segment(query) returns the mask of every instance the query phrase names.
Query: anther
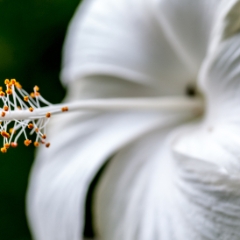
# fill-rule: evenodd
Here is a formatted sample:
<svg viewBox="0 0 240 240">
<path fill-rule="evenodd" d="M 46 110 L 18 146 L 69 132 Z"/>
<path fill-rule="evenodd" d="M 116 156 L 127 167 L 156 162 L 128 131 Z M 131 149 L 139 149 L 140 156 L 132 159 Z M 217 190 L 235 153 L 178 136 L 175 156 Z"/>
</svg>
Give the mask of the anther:
<svg viewBox="0 0 240 240">
<path fill-rule="evenodd" d="M 7 151 L 7 150 L 4 146 L 2 149 L 1 147 L 1 152 L 4 153 L 8 152 Z"/>
<path fill-rule="evenodd" d="M 15 148 L 19 145 L 15 142 L 12 142 L 11 145 L 11 147 Z"/>
<path fill-rule="evenodd" d="M 28 139 L 27 138 L 24 142 L 25 145 L 28 146 L 30 145 L 32 141 Z"/>
<path fill-rule="evenodd" d="M 12 90 L 10 88 L 6 90 L 6 92 L 9 96 L 10 95 L 12 94 Z"/>
<path fill-rule="evenodd" d="M 32 107 L 30 107 L 29 110 L 31 112 L 33 112 L 34 108 Z"/>
<path fill-rule="evenodd" d="M 34 88 L 33 87 L 34 91 L 39 91 L 39 88 L 36 84 Z"/>
<path fill-rule="evenodd" d="M 39 129 L 37 128 L 35 128 L 35 132 L 38 133 L 39 131 Z"/>
<path fill-rule="evenodd" d="M 0 91 L 4 90 L 2 89 L 4 88 L 0 87 Z"/>
<path fill-rule="evenodd" d="M 39 142 L 34 142 L 34 146 L 37 147 L 39 146 Z"/>
<path fill-rule="evenodd" d="M 46 112 L 46 117 L 49 118 L 51 117 L 51 113 L 49 111 L 47 114 Z"/>
<path fill-rule="evenodd" d="M 10 128 L 9 131 L 10 134 L 15 134 L 16 130 L 14 128 Z"/>
<path fill-rule="evenodd" d="M 7 85 L 8 83 L 9 85 L 9 79 L 5 79 L 4 83 Z"/>
<path fill-rule="evenodd" d="M 29 97 L 28 96 L 24 96 L 23 100 L 24 98 L 24 101 L 28 102 L 29 101 Z"/>
<path fill-rule="evenodd" d="M 31 123 L 29 123 L 28 126 L 29 129 L 33 129 L 34 125 Z"/>
<path fill-rule="evenodd" d="M 42 137 L 44 139 L 46 139 L 47 138 L 46 134 L 43 134 Z"/>
<path fill-rule="evenodd" d="M 50 143 L 46 143 L 46 145 L 45 145 L 47 148 L 50 147 Z"/>
<path fill-rule="evenodd" d="M 9 143 L 5 143 L 7 144 L 4 144 L 4 146 L 6 149 L 10 148 L 10 144 Z"/>
<path fill-rule="evenodd" d="M 68 107 L 62 107 L 61 111 L 62 109 L 62 112 L 68 111 Z"/>
<path fill-rule="evenodd" d="M 29 94 L 31 95 L 30 96 L 33 98 L 35 97 L 35 93 L 33 92 Z"/>
<path fill-rule="evenodd" d="M 16 83 L 16 79 L 11 79 L 10 83 L 13 85 L 17 84 Z"/>
<path fill-rule="evenodd" d="M 20 83 L 18 82 L 16 82 L 15 85 L 18 89 L 21 89 L 22 87 Z"/>
<path fill-rule="evenodd" d="M 4 111 L 8 111 L 9 109 L 9 107 L 8 106 L 4 106 L 3 109 Z"/>
<path fill-rule="evenodd" d="M 1 115 L 3 117 L 5 117 L 6 113 L 4 112 L 2 112 Z"/>
<path fill-rule="evenodd" d="M 5 93 L 2 91 L 0 91 L 0 95 L 1 97 L 5 96 Z"/>
<path fill-rule="evenodd" d="M 5 132 L 7 131 L 2 131 L 1 134 L 3 137 L 8 138 L 10 137 L 9 133 Z"/>
</svg>

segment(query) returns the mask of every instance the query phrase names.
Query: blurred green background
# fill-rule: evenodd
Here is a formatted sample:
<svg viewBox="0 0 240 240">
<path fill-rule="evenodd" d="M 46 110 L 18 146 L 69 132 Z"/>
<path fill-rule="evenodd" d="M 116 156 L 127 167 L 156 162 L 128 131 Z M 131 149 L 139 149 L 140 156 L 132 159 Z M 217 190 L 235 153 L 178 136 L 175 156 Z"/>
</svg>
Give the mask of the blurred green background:
<svg viewBox="0 0 240 240">
<path fill-rule="evenodd" d="M 61 51 L 63 42 L 68 24 L 80 0 L 0 0 L 0 84 L 1 86 L 5 78 L 16 78 L 22 85 L 25 90 L 31 93 L 33 85 L 39 85 L 42 95 L 48 100 L 53 103 L 59 102 L 63 99 L 65 92 L 59 81 L 59 73 L 61 61 Z M 30 240 L 31 238 L 25 214 L 25 196 L 28 179 L 28 175 L 34 158 L 34 149 L 32 146 L 27 148 L 20 143 L 17 149 L 12 149 L 6 154 L 0 154 L 0 240 Z"/>
</svg>

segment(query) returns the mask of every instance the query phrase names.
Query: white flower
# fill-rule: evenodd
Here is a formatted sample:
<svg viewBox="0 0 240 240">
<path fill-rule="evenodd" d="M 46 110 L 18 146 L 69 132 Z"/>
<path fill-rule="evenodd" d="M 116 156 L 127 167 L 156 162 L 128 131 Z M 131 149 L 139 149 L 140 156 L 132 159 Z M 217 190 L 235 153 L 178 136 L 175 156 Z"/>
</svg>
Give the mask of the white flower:
<svg viewBox="0 0 240 240">
<path fill-rule="evenodd" d="M 70 26 L 64 52 L 62 79 L 68 87 L 67 102 L 79 99 L 106 98 L 183 96 L 188 84 L 196 84 L 203 95 L 206 103 L 205 115 L 197 118 L 191 113 L 182 112 L 168 113 L 153 111 L 85 112 L 59 116 L 51 121 L 48 134 L 51 138 L 52 145 L 50 149 L 40 151 L 32 171 L 28 195 L 28 211 L 30 224 L 36 240 L 78 240 L 83 237 L 85 200 L 90 184 L 101 167 L 107 159 L 111 159 L 102 173 L 94 191 L 93 221 L 96 237 L 101 240 L 213 240 L 240 239 L 240 36 L 240 1 L 232 0 L 86 0 L 77 11 Z"/>
</svg>

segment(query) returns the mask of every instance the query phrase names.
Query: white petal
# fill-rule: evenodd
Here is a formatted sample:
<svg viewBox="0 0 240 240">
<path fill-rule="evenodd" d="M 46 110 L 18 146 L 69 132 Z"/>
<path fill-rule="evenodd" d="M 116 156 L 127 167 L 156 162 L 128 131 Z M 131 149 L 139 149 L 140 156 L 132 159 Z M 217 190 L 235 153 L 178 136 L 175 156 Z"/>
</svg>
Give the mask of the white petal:
<svg viewBox="0 0 240 240">
<path fill-rule="evenodd" d="M 170 42 L 189 70 L 193 75 L 197 73 L 201 64 L 201 63 L 207 52 L 209 42 L 211 35 L 211 33 L 215 23 L 215 17 L 218 13 L 218 9 L 219 1 L 215 0 L 197 0 L 193 1 L 189 0 L 152 0 L 152 7 L 158 20 Z"/>
<path fill-rule="evenodd" d="M 97 1 L 90 1 L 83 10 L 79 9 L 73 19 L 68 32 L 68 36 L 65 44 L 62 80 L 65 82 L 73 81 L 87 75 L 110 75 L 123 78 L 129 81 L 133 81 L 151 86 L 152 85 L 159 87 L 166 86 L 171 89 L 175 83 L 180 83 L 183 85 L 190 81 L 196 76 L 197 71 L 192 75 L 175 52 L 165 35 L 150 6 L 152 3 L 146 0 L 99 0 Z M 162 85 L 158 85 L 160 80 Z"/>
<path fill-rule="evenodd" d="M 151 113 L 147 114 L 143 113 L 134 113 L 91 115 L 74 114 L 58 117 L 52 120 L 48 135 L 51 140 L 52 144 L 50 149 L 43 149 L 39 154 L 32 172 L 31 182 L 29 187 L 28 200 L 28 212 L 31 225 L 36 240 L 63 240 L 67 239 L 78 240 L 81 236 L 83 225 L 85 199 L 89 184 L 104 161 L 116 151 L 127 143 L 158 126 L 164 126 L 176 121 L 183 121 L 187 116 L 161 116 L 161 114 Z"/>
<path fill-rule="evenodd" d="M 132 239 L 143 240 L 147 239 L 162 240 L 203 239 L 213 240 L 218 239 L 222 240 L 229 239 L 237 240 L 240 236 L 239 226 L 240 222 L 240 179 L 238 175 L 234 177 L 227 173 L 223 172 L 219 166 L 208 161 L 204 161 L 181 154 L 175 150 L 172 152 L 171 148 L 174 142 L 181 131 L 185 132 L 187 129 L 181 129 L 169 136 L 171 129 L 159 130 L 149 134 L 118 152 L 102 175 L 96 194 L 96 208 L 95 213 L 97 233 L 101 239 L 108 240 Z M 202 148 L 202 153 L 205 149 L 206 148 Z"/>
<path fill-rule="evenodd" d="M 69 35 L 66 45 L 66 54 L 63 73 L 64 81 L 73 81 L 69 87 L 69 101 L 81 98 L 139 96 L 183 95 L 186 83 L 192 80 L 188 72 L 178 59 L 164 37 L 163 33 L 155 30 L 156 24 L 146 10 L 146 16 L 142 14 L 143 9 L 138 9 L 139 4 L 134 4 L 133 12 L 128 9 L 130 2 L 101 0 L 102 1 L 92 1 L 85 5 L 84 11 L 78 16 L 78 12 L 70 28 Z M 39 154 L 32 172 L 28 196 L 28 213 L 33 233 L 37 240 L 76 240 L 82 236 L 85 198 L 90 183 L 98 170 L 107 158 L 117 150 L 142 134 L 160 125 L 164 126 L 173 122 L 179 122 L 190 117 L 186 115 L 162 115 L 158 113 L 137 113 L 107 114 L 87 115 L 82 119 L 81 114 L 68 117 L 58 117 L 53 125 L 49 135 L 52 145 L 50 149 Z M 121 78 L 103 77 L 99 74 L 120 76 Z M 95 77 L 82 77 L 86 75 L 95 75 Z M 136 83 L 145 83 L 142 85 Z"/>
</svg>

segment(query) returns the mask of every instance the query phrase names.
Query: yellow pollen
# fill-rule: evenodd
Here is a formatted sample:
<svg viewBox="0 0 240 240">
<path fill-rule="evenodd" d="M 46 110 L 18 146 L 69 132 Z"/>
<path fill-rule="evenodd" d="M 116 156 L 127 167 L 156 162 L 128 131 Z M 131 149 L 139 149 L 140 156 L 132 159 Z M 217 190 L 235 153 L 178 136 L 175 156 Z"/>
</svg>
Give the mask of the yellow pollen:
<svg viewBox="0 0 240 240">
<path fill-rule="evenodd" d="M 29 101 L 29 97 L 28 96 L 24 96 L 23 100 L 24 98 L 24 101 L 28 102 L 26 101 Z"/>
<path fill-rule="evenodd" d="M 7 144 L 4 144 L 4 146 L 6 149 L 10 148 L 10 144 L 9 143 L 5 143 Z"/>
<path fill-rule="evenodd" d="M 15 134 L 16 130 L 14 128 L 10 128 L 9 131 L 10 134 Z"/>
<path fill-rule="evenodd" d="M 27 138 L 24 142 L 25 145 L 28 146 L 30 145 L 32 141 L 28 139 Z"/>
<path fill-rule="evenodd" d="M 8 83 L 9 85 L 9 79 L 5 79 L 4 83 L 7 85 Z"/>
<path fill-rule="evenodd" d="M 34 108 L 32 107 L 30 107 L 29 110 L 31 112 L 33 112 Z"/>
<path fill-rule="evenodd" d="M 34 90 L 35 91 L 39 91 L 39 87 L 37 85 L 33 88 Z"/>
<path fill-rule="evenodd" d="M 8 152 L 7 151 L 7 150 L 4 146 L 2 149 L 1 147 L 1 152 L 4 153 Z"/>
<path fill-rule="evenodd" d="M 10 95 L 12 94 L 12 90 L 10 88 L 6 90 L 6 92 L 9 96 Z"/>
</svg>

